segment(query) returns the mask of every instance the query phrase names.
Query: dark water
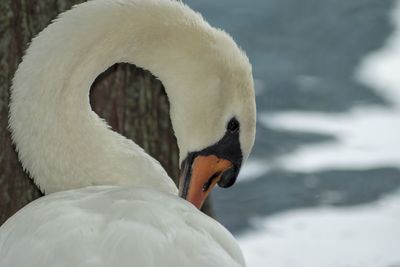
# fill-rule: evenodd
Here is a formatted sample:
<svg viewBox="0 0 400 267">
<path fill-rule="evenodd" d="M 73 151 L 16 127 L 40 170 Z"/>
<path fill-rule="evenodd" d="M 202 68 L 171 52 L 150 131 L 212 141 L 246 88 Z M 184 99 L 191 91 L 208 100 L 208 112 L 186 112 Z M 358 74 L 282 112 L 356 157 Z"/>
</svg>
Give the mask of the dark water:
<svg viewBox="0 0 400 267">
<path fill-rule="evenodd" d="M 393 30 L 389 20 L 389 14 L 395 1 L 389 0 L 254 0 L 249 1 L 229 0 L 218 1 L 204 0 L 187 0 L 186 3 L 196 10 L 200 11 L 211 24 L 224 29 L 231 34 L 247 53 L 253 65 L 256 83 L 258 112 L 266 112 L 292 110 L 332 112 L 345 112 L 356 105 L 365 104 L 388 105 L 383 98 L 373 90 L 357 82 L 354 78 L 354 73 L 362 58 L 373 51 L 380 49 Z M 212 196 L 218 219 L 233 232 L 237 233 L 250 228 L 252 219 L 291 209 L 324 205 L 352 205 L 370 202 L 400 187 L 400 170 L 383 166 L 382 168 L 355 170 L 333 170 L 306 174 L 281 171 L 274 171 L 253 179 L 239 183 L 229 190 L 217 190 Z M 259 124 L 257 130 L 256 142 L 252 157 L 266 162 L 273 157 L 290 153 L 301 146 L 334 140 L 335 136 L 271 129 Z"/>
</svg>

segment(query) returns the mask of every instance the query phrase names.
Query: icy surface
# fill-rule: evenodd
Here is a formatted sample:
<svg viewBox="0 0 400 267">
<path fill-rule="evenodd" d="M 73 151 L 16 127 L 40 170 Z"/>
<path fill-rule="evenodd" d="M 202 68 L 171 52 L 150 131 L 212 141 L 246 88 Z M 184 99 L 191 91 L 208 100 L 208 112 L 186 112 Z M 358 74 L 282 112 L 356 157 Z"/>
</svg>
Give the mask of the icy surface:
<svg viewBox="0 0 400 267">
<path fill-rule="evenodd" d="M 400 267 L 400 192 L 386 196 L 377 201 L 359 206 L 335 207 L 326 206 L 289 211 L 265 218 L 260 218 L 254 221 L 258 230 L 245 233 L 238 237 L 249 267 L 267 266 L 280 267 L 312 267 L 316 266 L 331 267 Z M 395 30 L 382 49 L 365 57 L 355 74 L 355 79 L 373 88 L 391 104 L 387 107 L 367 105 L 360 105 L 345 113 L 330 113 L 297 111 L 262 114 L 259 119 L 265 125 L 272 128 L 332 135 L 336 137 L 334 141 L 304 146 L 291 153 L 279 157 L 271 168 L 282 168 L 288 171 L 309 172 L 328 170 L 370 169 L 376 167 L 400 167 L 400 8 L 400 1 L 393 11 L 392 20 L 395 26 Z M 256 169 L 260 172 L 262 164 Z"/>
<path fill-rule="evenodd" d="M 270 168 L 268 164 L 265 161 L 261 160 L 253 159 L 249 159 L 246 163 L 242 168 L 240 172 L 240 176 L 239 177 L 238 182 L 254 179 L 268 172 Z"/>
<path fill-rule="evenodd" d="M 243 251 L 249 267 L 271 266 L 276 267 L 348 267 L 394 267 L 400 266 L 400 230 L 399 226 L 400 218 L 400 192 L 395 195 L 386 197 L 374 203 L 360 206 L 339 208 L 335 207 L 324 207 L 291 211 L 270 217 L 258 220 L 257 224 L 260 230 L 245 234 L 239 237 L 240 244 Z"/>
<path fill-rule="evenodd" d="M 309 112 L 301 112 L 279 113 L 273 115 L 261 116 L 260 120 L 271 127 L 291 130 L 313 132 L 333 135 L 337 138 L 334 142 L 321 143 L 302 147 L 295 151 L 276 160 L 276 165 L 287 170 L 295 171 L 310 172 L 333 169 L 353 169 L 357 170 L 385 166 L 391 166 L 396 167 L 400 166 L 400 107 L 387 108 L 377 107 L 362 107 L 353 109 L 350 113 L 341 114 L 329 114 Z"/>
<path fill-rule="evenodd" d="M 309 172 L 330 169 L 358 169 L 385 166 L 400 167 L 400 77 L 399 73 L 400 67 L 400 1 L 392 12 L 392 20 L 396 29 L 385 44 L 384 48 L 365 57 L 355 75 L 355 79 L 373 88 L 387 100 L 392 105 L 387 107 L 365 106 L 356 107 L 348 113 L 340 114 L 308 112 L 299 111 L 295 112 L 282 112 L 263 114 L 259 118 L 261 122 L 270 127 L 291 130 L 329 134 L 335 136 L 338 141 L 302 147 L 296 151 L 277 160 L 277 166 L 294 171 L 304 171 Z"/>
</svg>

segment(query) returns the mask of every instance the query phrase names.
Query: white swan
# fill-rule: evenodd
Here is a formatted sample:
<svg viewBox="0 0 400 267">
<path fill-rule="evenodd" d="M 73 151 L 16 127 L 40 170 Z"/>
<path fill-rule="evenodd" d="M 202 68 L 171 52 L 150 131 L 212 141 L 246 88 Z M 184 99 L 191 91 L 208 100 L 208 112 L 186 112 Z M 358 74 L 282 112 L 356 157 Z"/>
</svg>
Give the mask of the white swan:
<svg viewBox="0 0 400 267">
<path fill-rule="evenodd" d="M 241 164 L 248 156 L 254 141 L 255 127 L 255 102 L 251 69 L 247 58 L 228 34 L 207 24 L 200 15 L 182 3 L 166 0 L 97 0 L 82 4 L 63 14 L 33 40 L 15 75 L 12 91 L 10 111 L 10 127 L 20 160 L 40 188 L 49 195 L 34 201 L 8 220 L 0 229 L 0 266 L 8 267 L 31 266 L 219 266 L 244 266 L 244 261 L 240 249 L 229 232 L 218 223 L 196 209 L 217 182 L 224 187 L 232 185 L 238 174 Z M 133 63 L 149 70 L 163 82 L 170 101 L 170 115 L 179 146 L 182 171 L 179 194 L 195 206 L 177 196 L 178 190 L 159 163 L 131 141 L 112 131 L 90 108 L 88 95 L 90 87 L 97 75 L 116 62 Z"/>
</svg>

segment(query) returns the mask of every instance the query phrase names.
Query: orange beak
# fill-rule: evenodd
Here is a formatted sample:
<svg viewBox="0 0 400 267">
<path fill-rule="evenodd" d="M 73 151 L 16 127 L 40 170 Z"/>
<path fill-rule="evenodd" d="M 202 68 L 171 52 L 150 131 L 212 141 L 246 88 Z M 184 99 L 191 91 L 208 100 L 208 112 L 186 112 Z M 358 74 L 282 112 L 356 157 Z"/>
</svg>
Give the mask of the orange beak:
<svg viewBox="0 0 400 267">
<path fill-rule="evenodd" d="M 235 168 L 232 162 L 228 160 L 219 158 L 214 155 L 199 155 L 191 160 L 185 161 L 182 167 L 182 173 L 180 178 L 179 191 L 179 195 L 190 202 L 198 208 L 200 209 L 208 195 L 216 184 L 220 182 L 225 173 L 230 175 L 234 172 L 230 171 Z M 237 175 L 235 171 L 234 177 L 228 177 L 235 180 Z"/>
</svg>

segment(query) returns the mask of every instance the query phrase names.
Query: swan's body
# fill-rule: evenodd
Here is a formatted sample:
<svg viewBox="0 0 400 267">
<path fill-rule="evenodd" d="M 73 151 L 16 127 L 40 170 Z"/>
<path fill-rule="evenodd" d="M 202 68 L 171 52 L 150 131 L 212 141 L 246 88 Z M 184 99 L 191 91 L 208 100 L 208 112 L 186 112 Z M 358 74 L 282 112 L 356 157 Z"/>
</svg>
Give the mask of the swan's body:
<svg viewBox="0 0 400 267">
<path fill-rule="evenodd" d="M 199 207 L 215 183 L 225 187 L 233 184 L 242 163 L 247 157 L 254 142 L 255 122 L 255 106 L 251 68 L 247 58 L 227 34 L 208 25 L 198 14 L 179 2 L 164 0 L 98 0 L 85 3 L 63 14 L 33 40 L 15 75 L 12 91 L 10 111 L 10 128 L 22 164 L 43 191 L 50 194 L 30 204 L 7 221 L 0 229 L 0 266 L 184 266 L 243 266 L 244 262 L 240 250 L 231 235 L 218 223 L 199 212 L 194 206 L 177 196 L 177 189 L 160 164 L 131 141 L 112 131 L 90 108 L 88 94 L 91 84 L 100 73 L 116 62 L 129 62 L 148 69 L 162 81 L 170 100 L 172 122 L 178 142 L 183 172 L 179 194 Z M 96 185 L 112 185 L 112 187 L 96 187 Z"/>
<path fill-rule="evenodd" d="M 240 250 L 233 238 L 224 228 L 209 217 L 204 215 L 190 204 L 170 194 L 163 193 L 146 188 L 127 188 L 104 186 L 61 192 L 49 195 L 31 203 L 19 213 L 6 222 L 0 236 L 0 266 L 18 267 L 29 266 L 53 267 L 88 266 L 104 267 L 161 266 L 189 266 L 198 267 L 211 266 L 215 267 L 226 266 L 234 267 L 244 265 Z"/>
</svg>

